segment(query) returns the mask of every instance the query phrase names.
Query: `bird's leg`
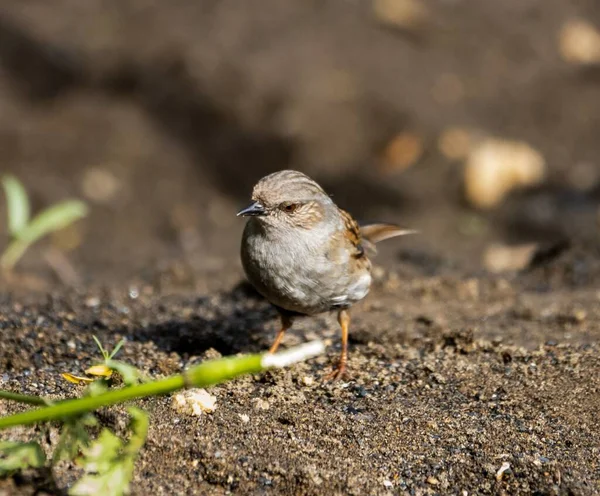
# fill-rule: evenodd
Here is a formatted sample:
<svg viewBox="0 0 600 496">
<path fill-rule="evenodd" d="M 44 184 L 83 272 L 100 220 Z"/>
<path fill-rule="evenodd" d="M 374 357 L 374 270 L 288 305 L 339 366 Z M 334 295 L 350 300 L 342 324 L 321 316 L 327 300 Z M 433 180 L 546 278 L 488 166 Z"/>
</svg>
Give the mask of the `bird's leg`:
<svg viewBox="0 0 600 496">
<path fill-rule="evenodd" d="M 281 326 L 279 331 L 272 345 L 269 350 L 271 354 L 276 352 L 283 338 L 286 331 L 291 327 L 292 323 L 292 319 L 281 312 L 280 316 Z"/>
<path fill-rule="evenodd" d="M 326 376 L 326 380 L 336 380 L 342 378 L 345 373 L 347 360 L 348 334 L 348 330 L 350 322 L 350 317 L 347 310 L 340 310 L 338 314 L 338 321 L 340 325 L 342 333 L 342 348 L 339 362 L 336 368 L 331 373 Z"/>
</svg>

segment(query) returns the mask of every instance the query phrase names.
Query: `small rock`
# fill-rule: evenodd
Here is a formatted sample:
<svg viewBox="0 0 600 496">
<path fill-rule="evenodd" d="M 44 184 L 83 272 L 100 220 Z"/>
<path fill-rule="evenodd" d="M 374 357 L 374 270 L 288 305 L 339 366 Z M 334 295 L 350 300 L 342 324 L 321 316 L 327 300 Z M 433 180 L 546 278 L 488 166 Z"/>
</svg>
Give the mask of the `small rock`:
<svg viewBox="0 0 600 496">
<path fill-rule="evenodd" d="M 423 139 L 415 133 L 409 132 L 404 132 L 395 136 L 388 144 L 385 148 L 382 156 L 380 166 L 381 170 L 387 173 L 398 172 L 402 171 L 412 166 L 419 160 L 423 153 Z"/>
<path fill-rule="evenodd" d="M 564 24 L 559 34 L 559 51 L 564 60 L 573 64 L 588 65 L 600 63 L 600 32 L 596 27 L 587 21 L 580 19 L 571 19 Z"/>
<path fill-rule="evenodd" d="M 120 182 L 109 170 L 99 167 L 92 167 L 85 171 L 81 187 L 85 197 L 92 201 L 100 203 L 107 203 L 113 199 L 120 188 Z"/>
<path fill-rule="evenodd" d="M 239 416 L 242 422 L 244 423 L 248 423 L 250 420 L 250 419 L 249 415 L 245 414 L 239 414 Z"/>
<path fill-rule="evenodd" d="M 261 475 L 258 480 L 261 485 L 266 486 L 271 486 L 272 484 L 272 480 L 267 477 L 266 477 L 263 475 Z"/>
<path fill-rule="evenodd" d="M 393 484 L 392 482 L 388 480 L 384 480 L 383 483 L 384 487 L 388 488 L 386 489 L 391 489 L 393 488 Z"/>
<path fill-rule="evenodd" d="M 477 208 L 488 209 L 497 206 L 509 192 L 517 188 L 539 184 L 545 178 L 546 166 L 543 156 L 536 150 L 526 143 L 492 138 L 488 138 L 483 140 L 471 149 L 466 162 L 464 179 L 466 196 L 469 202 Z"/>
<path fill-rule="evenodd" d="M 427 483 L 431 485 L 439 485 L 440 483 L 438 479 L 432 476 L 431 476 L 427 478 Z"/>
<path fill-rule="evenodd" d="M 572 314 L 575 321 L 579 323 L 581 323 L 585 321 L 587 317 L 587 313 L 585 309 L 579 308 L 580 309 L 575 309 Z"/>
<path fill-rule="evenodd" d="M 91 308 L 92 308 L 96 307 L 100 305 L 100 299 L 97 297 L 91 297 L 87 299 L 86 299 L 85 303 L 86 307 Z"/>
<path fill-rule="evenodd" d="M 255 404 L 254 405 L 255 409 L 261 410 L 265 410 L 265 411 L 270 409 L 270 405 L 269 402 L 263 399 L 259 398 L 256 398 L 251 401 Z"/>
<path fill-rule="evenodd" d="M 488 247 L 485 252 L 483 261 L 485 268 L 491 272 L 498 273 L 509 271 L 516 271 L 524 269 L 528 266 L 537 250 L 537 245 L 534 243 L 529 243 L 516 246 L 510 246 L 499 244 L 493 244 Z"/>
<path fill-rule="evenodd" d="M 314 378 L 309 376 L 304 376 L 302 379 L 303 384 L 306 386 L 312 386 L 314 383 Z"/>
<path fill-rule="evenodd" d="M 219 359 L 222 358 L 222 354 L 217 350 L 213 348 L 209 348 L 202 353 L 201 357 L 202 361 L 206 361 Z"/>
<path fill-rule="evenodd" d="M 190 389 L 174 395 L 172 401 L 172 406 L 178 413 L 196 416 L 200 416 L 204 413 L 213 413 L 216 409 L 216 397 L 212 396 L 204 389 Z"/>
</svg>

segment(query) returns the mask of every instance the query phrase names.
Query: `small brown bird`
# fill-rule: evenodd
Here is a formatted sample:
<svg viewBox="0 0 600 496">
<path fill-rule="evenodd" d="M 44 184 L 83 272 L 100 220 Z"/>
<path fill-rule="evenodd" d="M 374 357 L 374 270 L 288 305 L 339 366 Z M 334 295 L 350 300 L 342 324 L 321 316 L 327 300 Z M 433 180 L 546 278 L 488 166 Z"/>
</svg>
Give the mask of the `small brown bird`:
<svg viewBox="0 0 600 496">
<path fill-rule="evenodd" d="M 371 263 L 368 256 L 375 253 L 375 243 L 389 238 L 415 232 L 390 224 L 373 224 L 360 227 L 350 214 L 339 208 L 318 184 L 303 173 L 291 170 L 284 170 L 263 177 L 254 187 L 250 206 L 240 211 L 237 215 L 249 217 L 242 237 L 241 258 L 246 275 L 252 285 L 279 310 L 281 318 L 281 328 L 270 350 L 271 354 L 277 350 L 286 330 L 290 328 L 296 315 L 311 315 L 334 310 L 338 312 L 338 319 L 342 332 L 342 350 L 338 365 L 328 377 L 332 379 L 340 378 L 345 372 L 347 356 L 348 329 L 350 321 L 348 310 L 352 305 L 366 296 L 371 284 Z"/>
</svg>

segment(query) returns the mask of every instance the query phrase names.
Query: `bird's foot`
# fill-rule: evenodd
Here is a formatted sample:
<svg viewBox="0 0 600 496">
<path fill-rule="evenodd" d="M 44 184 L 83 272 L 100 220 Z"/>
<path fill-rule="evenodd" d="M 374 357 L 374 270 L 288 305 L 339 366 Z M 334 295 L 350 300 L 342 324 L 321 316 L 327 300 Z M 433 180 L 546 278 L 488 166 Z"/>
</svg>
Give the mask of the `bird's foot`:
<svg viewBox="0 0 600 496">
<path fill-rule="evenodd" d="M 324 380 L 333 382 L 341 379 L 347 376 L 346 366 L 346 362 L 340 362 L 332 371 L 324 377 Z"/>
</svg>

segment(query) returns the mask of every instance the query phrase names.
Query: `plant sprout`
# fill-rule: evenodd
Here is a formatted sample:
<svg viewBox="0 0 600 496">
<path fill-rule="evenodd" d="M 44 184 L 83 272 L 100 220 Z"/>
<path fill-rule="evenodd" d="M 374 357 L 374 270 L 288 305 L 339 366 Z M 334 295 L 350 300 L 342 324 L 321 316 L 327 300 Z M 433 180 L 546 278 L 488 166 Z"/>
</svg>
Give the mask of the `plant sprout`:
<svg viewBox="0 0 600 496">
<path fill-rule="evenodd" d="M 84 371 L 89 377 L 79 376 L 66 372 L 61 374 L 64 379 L 72 383 L 78 384 L 85 383 L 91 383 L 97 378 L 109 379 L 115 370 L 121 375 L 126 385 L 133 385 L 146 380 L 139 370 L 132 366 L 123 362 L 113 360 L 114 356 L 118 353 L 126 341 L 123 337 L 111 352 L 105 349 L 96 336 L 92 336 L 103 358 L 103 363 L 93 365 Z"/>
<path fill-rule="evenodd" d="M 48 234 L 59 230 L 68 226 L 77 220 L 86 216 L 89 210 L 86 204 L 78 200 L 69 200 L 58 203 L 47 208 L 30 220 L 30 203 L 28 195 L 21 182 L 13 176 L 7 175 L 2 178 L 2 185 L 4 189 L 6 199 L 8 219 L 8 229 L 11 240 L 0 258 L 0 268 L 5 271 L 10 271 L 32 244 Z"/>
</svg>

